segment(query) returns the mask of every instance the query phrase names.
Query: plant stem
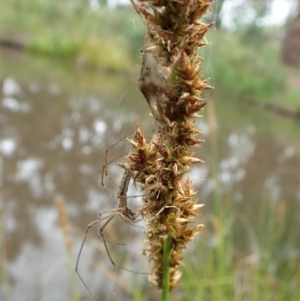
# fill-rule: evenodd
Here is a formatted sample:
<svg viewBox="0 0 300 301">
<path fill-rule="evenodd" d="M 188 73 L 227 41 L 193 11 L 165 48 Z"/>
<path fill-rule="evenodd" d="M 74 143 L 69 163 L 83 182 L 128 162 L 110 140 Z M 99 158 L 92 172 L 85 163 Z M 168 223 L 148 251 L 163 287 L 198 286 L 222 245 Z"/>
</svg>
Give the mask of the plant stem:
<svg viewBox="0 0 300 301">
<path fill-rule="evenodd" d="M 171 249 L 171 245 L 172 239 L 170 235 L 168 235 L 167 238 L 164 243 L 163 250 L 163 277 L 162 296 L 161 301 L 167 301 L 168 299 L 169 293 L 170 287 L 169 289 L 170 279 L 170 265 Z"/>
</svg>

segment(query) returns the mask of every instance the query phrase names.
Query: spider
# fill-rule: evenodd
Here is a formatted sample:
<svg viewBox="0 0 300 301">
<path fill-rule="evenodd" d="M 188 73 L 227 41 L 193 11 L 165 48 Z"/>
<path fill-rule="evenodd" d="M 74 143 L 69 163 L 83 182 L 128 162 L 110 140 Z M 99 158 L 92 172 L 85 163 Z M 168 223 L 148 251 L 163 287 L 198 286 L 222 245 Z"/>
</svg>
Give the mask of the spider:
<svg viewBox="0 0 300 301">
<path fill-rule="evenodd" d="M 125 166 L 124 169 L 123 175 L 120 181 L 117 192 L 115 195 L 119 200 L 119 204 L 118 207 L 110 210 L 99 212 L 97 219 L 87 225 L 84 238 L 80 247 L 76 262 L 75 270 L 78 276 L 86 288 L 93 297 L 98 300 L 88 287 L 79 272 L 79 263 L 82 251 L 90 229 L 96 224 L 97 224 L 99 228 L 97 232 L 99 238 L 103 241 L 105 248 L 107 254 L 112 265 L 119 268 L 129 272 L 140 274 L 149 274 L 147 273 L 134 271 L 120 266 L 116 264 L 111 255 L 108 248 L 107 243 L 110 243 L 118 245 L 126 245 L 123 243 L 117 243 L 106 239 L 104 235 L 104 231 L 107 225 L 112 221 L 114 217 L 119 216 L 127 223 L 132 224 L 141 221 L 136 218 L 140 215 L 135 213 L 127 207 L 127 193 L 129 185 L 132 175 L 131 169 Z M 105 163 L 102 170 L 101 183 L 102 186 L 105 187 L 104 180 L 104 176 L 107 176 L 109 179 L 108 172 L 108 165 L 114 161 L 108 162 L 108 154 L 109 150 L 121 141 L 127 137 L 124 137 L 118 141 L 106 150 Z M 138 195 L 137 195 L 132 197 L 143 197 Z M 105 221 L 103 225 L 100 224 Z"/>
</svg>

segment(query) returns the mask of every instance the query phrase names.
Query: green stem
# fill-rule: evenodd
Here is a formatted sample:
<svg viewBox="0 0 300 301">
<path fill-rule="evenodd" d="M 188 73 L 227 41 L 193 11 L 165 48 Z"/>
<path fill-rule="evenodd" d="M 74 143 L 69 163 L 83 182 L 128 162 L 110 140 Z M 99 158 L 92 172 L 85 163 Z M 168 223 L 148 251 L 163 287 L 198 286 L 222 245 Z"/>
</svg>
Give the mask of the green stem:
<svg viewBox="0 0 300 301">
<path fill-rule="evenodd" d="M 80 295 L 78 291 L 78 288 L 75 277 L 75 273 L 73 265 L 73 261 L 71 259 L 70 254 L 67 254 L 67 261 L 69 277 L 69 282 L 72 299 L 74 301 L 80 301 Z"/>
<path fill-rule="evenodd" d="M 172 239 L 170 235 L 169 234 L 167 238 L 164 242 L 163 251 L 163 277 L 162 296 L 161 301 L 168 301 L 169 294 L 170 276 L 170 267 L 171 249 L 171 245 Z"/>
</svg>

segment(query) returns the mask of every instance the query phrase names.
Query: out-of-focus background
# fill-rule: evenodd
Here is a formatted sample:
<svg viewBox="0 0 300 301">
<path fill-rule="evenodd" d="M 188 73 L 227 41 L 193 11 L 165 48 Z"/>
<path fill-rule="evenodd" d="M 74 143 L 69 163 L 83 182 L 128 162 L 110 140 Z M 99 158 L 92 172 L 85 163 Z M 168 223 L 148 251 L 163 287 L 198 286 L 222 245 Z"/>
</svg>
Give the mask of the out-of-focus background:
<svg viewBox="0 0 300 301">
<path fill-rule="evenodd" d="M 102 167 L 106 160 L 105 151 L 124 136 L 132 136 L 137 122 L 150 137 L 154 124 L 147 105 L 136 85 L 140 67 L 139 49 L 143 44 L 145 27 L 130 5 L 129 1 L 107 0 L 0 0 L 0 91 L 0 299 L 5 301 L 20 300 L 62 301 L 67 300 L 93 300 L 74 272 L 74 267 L 87 224 L 95 220 L 100 211 L 115 208 L 118 202 L 114 196 L 122 171 L 116 164 L 130 148 L 124 139 L 108 150 L 109 177 L 105 177 L 105 187 L 101 186 Z M 197 190 L 199 202 L 206 204 L 199 219 L 205 226 L 202 233 L 187 251 L 181 286 L 171 294 L 171 300 L 234 301 L 300 301 L 300 15 L 300 0 L 220 0 L 213 3 L 214 11 L 205 21 L 216 23 L 207 38 L 210 43 L 201 52 L 205 60 L 202 64 L 203 71 L 215 88 L 206 95 L 209 101 L 202 118 L 198 123 L 206 141 L 197 153 L 207 163 L 195 167 L 190 175 Z M 91 229 L 79 263 L 80 274 L 91 291 L 102 300 L 159 300 L 159 292 L 148 284 L 146 275 L 127 272 L 112 266 L 101 241 L 97 238 L 96 227 Z M 109 244 L 110 253 L 119 265 L 140 272 L 147 271 L 147 260 L 142 254 L 144 225 L 140 223 L 133 227 L 116 218 L 105 230 L 107 239 L 127 245 Z M 142 199 L 134 197 L 129 200 L 130 208 L 137 209 Z M 130 187 L 130 196 L 140 194 L 134 187 Z"/>
</svg>

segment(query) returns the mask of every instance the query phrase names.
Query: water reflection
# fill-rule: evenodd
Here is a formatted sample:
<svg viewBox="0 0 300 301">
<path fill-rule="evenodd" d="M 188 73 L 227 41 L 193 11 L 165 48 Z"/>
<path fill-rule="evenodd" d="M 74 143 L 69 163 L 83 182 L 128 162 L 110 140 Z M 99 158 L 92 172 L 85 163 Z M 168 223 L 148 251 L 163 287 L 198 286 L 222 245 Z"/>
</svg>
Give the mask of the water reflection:
<svg viewBox="0 0 300 301">
<path fill-rule="evenodd" d="M 95 219 L 99 211 L 116 207 L 117 201 L 111 196 L 117 187 L 110 179 L 118 183 L 122 171 L 115 163 L 130 147 L 123 140 L 110 150 L 108 161 L 113 161 L 109 168 L 109 178 L 105 179 L 108 190 L 101 187 L 100 178 L 107 148 L 123 137 L 131 135 L 137 122 L 151 134 L 152 122 L 148 114 L 148 108 L 136 88 L 134 76 L 128 78 L 87 73 L 84 80 L 81 73 L 64 70 L 54 76 L 50 71 L 59 65 L 54 62 L 51 69 L 47 60 L 44 69 L 29 58 L 21 61 L 10 59 L 10 55 L 2 52 L 5 62 L 0 78 L 2 95 L 0 116 L 1 130 L 0 144 L 1 190 L 1 209 L 4 213 L 6 257 L 8 261 L 7 270 L 13 300 L 66 300 L 64 296 L 69 295 L 67 270 L 65 262 L 65 254 L 61 230 L 58 223 L 58 214 L 53 200 L 58 194 L 64 197 L 74 230 L 74 262 L 86 225 Z M 207 203 L 206 213 L 212 208 L 215 187 L 219 181 L 223 197 L 229 194 L 236 200 L 238 211 L 247 212 L 255 218 L 262 200 L 286 201 L 288 208 L 296 208 L 300 202 L 299 152 L 300 148 L 298 141 L 293 136 L 298 136 L 298 125 L 288 128 L 289 134 L 280 135 L 269 126 L 275 117 L 261 117 L 257 112 L 256 119 L 265 119 L 264 123 L 254 122 L 252 117 L 246 115 L 243 107 L 227 112 L 220 102 L 217 113 L 220 125 L 217 130 L 218 178 L 213 175 L 210 136 L 199 152 L 201 158 L 206 160 L 207 164 L 196 167 L 190 175 L 198 189 L 201 201 Z M 81 264 L 82 274 L 93 290 L 105 296 L 105 285 L 116 294 L 111 300 L 118 300 L 120 290 L 113 286 L 105 273 L 95 269 L 90 269 L 92 260 L 97 259 L 105 268 L 111 267 L 103 246 L 96 250 L 91 242 L 84 247 L 86 251 Z M 111 226 L 107 231 L 113 241 L 129 241 L 125 253 L 114 252 L 115 257 L 123 254 L 122 264 L 127 266 L 133 263 L 136 269 L 146 266 L 143 258 L 137 259 L 143 242 L 135 234 L 142 233 L 143 229 Z M 126 281 L 132 284 L 131 279 L 143 283 L 146 277 L 126 274 Z M 209 126 L 205 119 L 198 124 L 202 130 L 209 134 Z M 133 198 L 130 205 L 137 208 L 140 200 Z M 31 67 L 31 74 L 27 76 L 28 60 Z M 136 193 L 132 187 L 131 195 Z M 282 121 L 275 119 L 278 124 Z"/>
</svg>

